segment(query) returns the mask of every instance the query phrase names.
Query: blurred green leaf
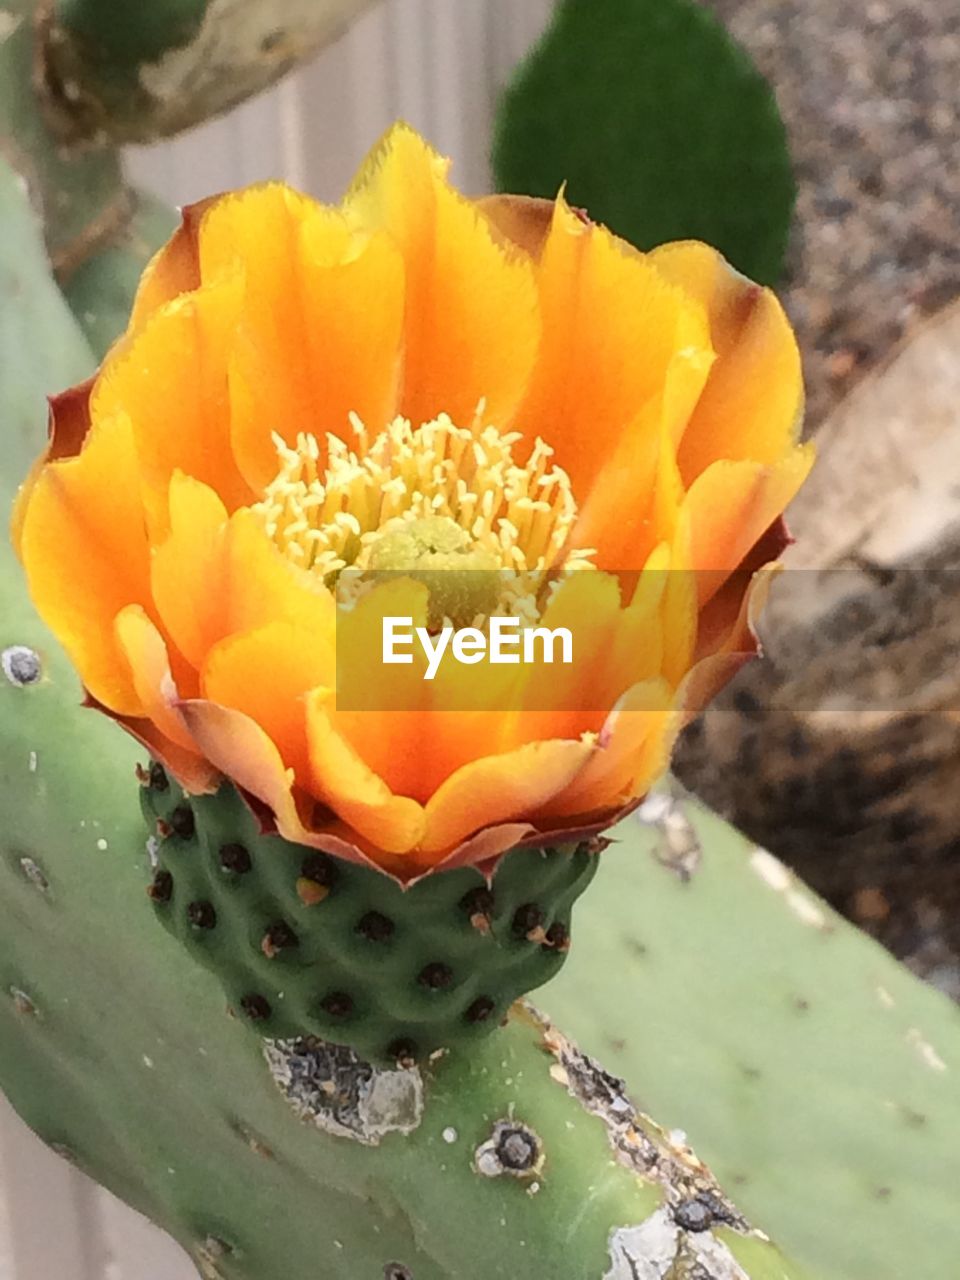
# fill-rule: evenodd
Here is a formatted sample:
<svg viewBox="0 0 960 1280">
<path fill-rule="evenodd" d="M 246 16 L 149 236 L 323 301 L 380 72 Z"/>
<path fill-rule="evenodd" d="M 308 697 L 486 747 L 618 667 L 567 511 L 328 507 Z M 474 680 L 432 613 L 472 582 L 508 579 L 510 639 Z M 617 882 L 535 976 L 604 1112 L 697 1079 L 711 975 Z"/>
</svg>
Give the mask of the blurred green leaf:
<svg viewBox="0 0 960 1280">
<path fill-rule="evenodd" d="M 780 274 L 795 194 L 784 128 L 770 87 L 712 14 L 692 0 L 561 0 L 551 27 L 523 65 L 502 98 L 494 147 L 494 166 L 498 189 L 552 198 L 565 180 L 570 200 L 644 250 L 669 240 L 696 238 L 715 245 L 744 274 L 763 283 L 774 283 Z"/>
<path fill-rule="evenodd" d="M 174 211 L 147 193 L 131 192 L 132 213 L 129 222 L 112 240 L 91 254 L 63 283 L 63 292 L 97 357 L 101 359 L 126 326 L 140 278 L 149 260 L 174 231 L 178 221 Z"/>
</svg>

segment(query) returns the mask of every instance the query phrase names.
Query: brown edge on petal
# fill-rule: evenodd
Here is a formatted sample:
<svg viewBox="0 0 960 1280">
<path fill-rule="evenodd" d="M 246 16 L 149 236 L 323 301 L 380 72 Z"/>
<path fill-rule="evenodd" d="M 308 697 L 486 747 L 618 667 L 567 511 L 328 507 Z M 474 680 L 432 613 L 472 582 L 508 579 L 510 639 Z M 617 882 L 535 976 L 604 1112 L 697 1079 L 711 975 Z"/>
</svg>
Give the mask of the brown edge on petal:
<svg viewBox="0 0 960 1280">
<path fill-rule="evenodd" d="M 572 824 L 540 830 L 528 822 L 505 822 L 481 830 L 462 842 L 437 864 L 427 868 L 418 867 L 409 877 L 400 876 L 375 860 L 355 842 L 329 831 L 308 831 L 309 839 L 296 842 L 385 875 L 405 891 L 432 874 L 472 866 L 490 883 L 502 858 L 513 849 L 582 842 L 593 839 L 634 810 L 642 802 L 640 798 L 589 818 L 572 818 Z M 117 723 L 154 757 L 190 795 L 214 794 L 227 779 L 199 756 L 192 755 L 170 741 L 148 720 L 117 715 L 85 690 L 84 707 L 101 712 Z M 244 788 L 236 786 L 238 793 L 257 823 L 261 836 L 280 835 L 273 812 L 269 806 Z M 609 842 L 597 842 L 597 852 Z"/>
<path fill-rule="evenodd" d="M 157 308 L 183 294 L 198 289 L 202 283 L 199 244 L 200 228 L 205 212 L 223 198 L 223 194 L 216 194 L 185 206 L 180 210 L 181 222 L 165 245 L 155 254 L 145 269 L 136 295 L 127 333 L 138 329 Z"/>
<path fill-rule="evenodd" d="M 596 839 L 612 826 L 633 812 L 643 802 L 641 797 L 590 818 L 575 818 L 571 820 L 574 824 L 541 830 L 530 824 L 502 824 L 477 833 L 455 849 L 439 864 L 406 883 L 406 888 L 429 875 L 466 866 L 472 866 L 482 874 L 489 885 L 502 858 L 515 849 L 575 843 L 597 840 L 597 854 L 612 841 Z M 484 844 L 496 843 L 501 846 L 496 853 L 482 859 L 478 855 Z"/>
<path fill-rule="evenodd" d="M 222 775 L 200 755 L 190 753 L 171 741 L 148 719 L 122 716 L 112 711 L 85 689 L 82 707 L 105 715 L 116 723 L 132 737 L 162 765 L 188 793 L 198 795 L 215 793 L 223 781 Z"/>
<path fill-rule="evenodd" d="M 741 563 L 737 570 L 752 573 L 779 559 L 782 554 L 795 541 L 782 514 L 773 521 Z"/>
<path fill-rule="evenodd" d="M 252 793 L 234 783 L 239 795 L 257 823 L 259 832 L 262 836 L 278 836 L 292 843 L 319 850 L 339 859 L 359 865 L 386 875 L 402 888 L 408 887 L 415 881 L 400 877 L 376 861 L 359 844 L 332 831 L 313 830 L 304 824 L 308 839 L 297 841 L 283 835 L 278 828 L 275 815 L 268 804 Z M 340 820 L 331 812 L 330 824 L 339 824 Z"/>
<path fill-rule="evenodd" d="M 93 375 L 84 381 L 58 394 L 48 397 L 49 413 L 48 424 L 49 444 L 44 461 L 48 462 L 76 456 L 81 450 L 90 426 L 90 399 L 97 375 Z"/>
<path fill-rule="evenodd" d="M 455 848 L 441 861 L 429 868 L 418 867 L 409 877 L 400 876 L 377 862 L 355 843 L 331 832 L 311 832 L 310 847 L 385 875 L 405 891 L 432 875 L 472 866 L 490 883 L 502 858 L 513 849 L 582 842 L 593 839 L 636 809 L 643 800 L 639 798 L 589 819 L 573 819 L 574 826 L 562 826 L 541 831 L 529 823 L 502 823 L 477 832 Z M 238 787 L 242 798 L 256 819 L 263 835 L 279 835 L 273 815 L 268 806 L 249 793 Z"/>
<path fill-rule="evenodd" d="M 553 201 L 536 197 L 509 195 L 494 195 L 478 198 L 475 203 L 477 208 L 487 219 L 498 234 L 509 244 L 519 248 L 536 261 L 540 258 L 551 226 L 555 206 Z"/>
<path fill-rule="evenodd" d="M 31 493 L 48 463 L 77 456 L 82 448 L 90 425 L 89 402 L 96 374 L 86 380 L 56 395 L 48 397 L 48 441 L 45 450 L 35 459 L 17 491 L 13 502 L 10 521 L 10 538 L 15 550 L 19 556 L 25 518 Z"/>
</svg>

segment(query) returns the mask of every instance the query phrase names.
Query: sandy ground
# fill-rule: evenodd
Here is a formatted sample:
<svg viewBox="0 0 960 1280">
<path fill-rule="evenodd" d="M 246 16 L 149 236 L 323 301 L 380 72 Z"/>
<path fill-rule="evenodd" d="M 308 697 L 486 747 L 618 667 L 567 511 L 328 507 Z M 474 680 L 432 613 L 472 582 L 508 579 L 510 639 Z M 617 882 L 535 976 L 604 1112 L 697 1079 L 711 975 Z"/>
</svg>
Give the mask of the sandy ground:
<svg viewBox="0 0 960 1280">
<path fill-rule="evenodd" d="M 920 319 L 960 294 L 960 5 L 954 0 L 716 0 L 710 5 L 751 53 L 774 87 L 788 128 L 800 188 L 786 300 L 804 349 L 808 389 L 808 427 L 813 430 L 848 388 Z"/>
</svg>

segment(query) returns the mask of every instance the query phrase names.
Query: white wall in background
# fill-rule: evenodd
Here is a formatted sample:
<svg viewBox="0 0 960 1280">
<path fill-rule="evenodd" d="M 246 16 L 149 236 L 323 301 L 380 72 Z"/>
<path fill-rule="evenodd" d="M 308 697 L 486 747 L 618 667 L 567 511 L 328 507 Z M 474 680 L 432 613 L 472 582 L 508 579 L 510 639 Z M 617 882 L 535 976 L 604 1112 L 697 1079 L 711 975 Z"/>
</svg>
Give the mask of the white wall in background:
<svg viewBox="0 0 960 1280">
<path fill-rule="evenodd" d="M 133 150 L 129 158 L 134 180 L 174 204 L 183 204 L 220 190 L 278 176 L 322 199 L 336 200 L 364 154 L 394 119 L 404 117 L 453 160 L 455 181 L 466 190 L 478 192 L 489 188 L 488 154 L 495 97 L 514 66 L 543 28 L 552 0 L 382 0 L 346 36 L 273 92 L 172 142 Z M 195 1280 L 196 1271 L 185 1255 L 165 1236 L 42 1146 L 0 1098 L 0 1280 Z"/>
<path fill-rule="evenodd" d="M 337 199 L 364 154 L 394 119 L 405 118 L 454 161 L 456 182 L 465 189 L 478 192 L 489 187 L 488 154 L 495 97 L 518 60 L 541 31 L 551 8 L 551 0 L 381 0 L 337 43 L 271 93 L 172 142 L 132 151 L 130 161 L 136 180 L 173 203 L 181 204 L 228 187 L 280 176 L 321 199 Z"/>
</svg>

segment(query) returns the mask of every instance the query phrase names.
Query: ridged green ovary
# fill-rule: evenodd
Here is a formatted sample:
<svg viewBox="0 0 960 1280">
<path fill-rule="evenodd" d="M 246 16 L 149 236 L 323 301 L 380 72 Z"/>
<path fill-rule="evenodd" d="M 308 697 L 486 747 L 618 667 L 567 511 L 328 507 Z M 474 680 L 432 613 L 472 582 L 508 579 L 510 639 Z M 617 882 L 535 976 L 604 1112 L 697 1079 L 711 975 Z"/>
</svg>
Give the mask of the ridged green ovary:
<svg viewBox="0 0 960 1280">
<path fill-rule="evenodd" d="M 215 796 L 187 798 L 157 764 L 144 775 L 142 800 L 157 864 L 150 892 L 159 918 L 222 981 L 234 1012 L 269 1038 L 311 1035 L 346 1044 L 371 1060 L 423 1059 L 440 1048 L 469 1048 L 499 1025 L 515 999 L 542 985 L 559 971 L 569 946 L 572 905 L 592 879 L 600 856 L 592 844 L 514 850 L 499 862 L 490 884 L 476 869 L 466 868 L 428 876 L 406 890 L 378 870 L 346 862 L 261 832 L 251 811 L 232 786 L 224 785 Z"/>
</svg>

